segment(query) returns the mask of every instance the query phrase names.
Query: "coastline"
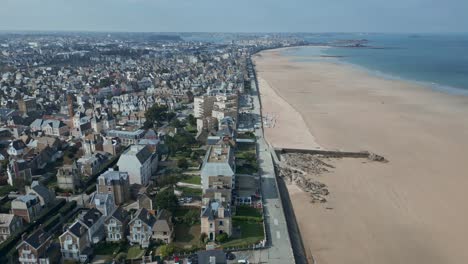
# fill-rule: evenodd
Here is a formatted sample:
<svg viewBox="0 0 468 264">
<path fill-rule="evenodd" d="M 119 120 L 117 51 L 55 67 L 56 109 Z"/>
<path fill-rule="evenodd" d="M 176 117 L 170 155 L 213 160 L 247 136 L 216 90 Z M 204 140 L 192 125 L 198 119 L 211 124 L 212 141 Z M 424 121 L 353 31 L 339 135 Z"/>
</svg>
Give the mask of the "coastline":
<svg viewBox="0 0 468 264">
<path fill-rule="evenodd" d="M 399 81 L 413 84 L 414 86 L 424 87 L 424 89 L 430 89 L 436 92 L 453 95 L 459 95 L 468 96 L 468 89 L 437 83 L 406 78 L 393 74 L 374 69 L 345 60 L 346 56 L 336 55 L 331 55 L 320 51 L 336 48 L 332 46 L 320 46 L 308 45 L 306 46 L 298 46 L 276 50 L 282 52 L 281 56 L 289 57 L 293 61 L 302 63 L 313 62 L 319 60 L 328 61 L 336 64 L 354 68 L 358 70 L 366 73 L 371 76 L 378 78 L 395 81 Z M 311 59 L 311 56 L 298 56 L 285 54 L 286 50 L 294 48 L 298 49 L 303 48 L 320 49 L 318 52 L 319 56 L 315 59 Z M 354 49 L 351 46 L 350 49 Z"/>
<path fill-rule="evenodd" d="M 262 102 L 268 99 L 283 107 L 283 119 L 277 119 L 278 126 L 264 129 L 266 138 L 272 146 L 296 146 L 302 141 L 303 146 L 314 143 L 325 148 L 354 151 L 367 150 L 383 155 L 391 161 L 387 164 L 378 164 L 349 159 L 330 161 L 336 169 L 318 177 L 331 188 L 329 200 L 325 205 L 309 204 L 308 195 L 294 186 L 289 186 L 289 192 L 306 250 L 311 255 L 320 263 L 456 263 L 468 258 L 468 254 L 462 249 L 468 230 L 464 224 L 468 219 L 468 213 L 457 211 L 464 206 L 463 189 L 468 186 L 468 180 L 461 176 L 468 169 L 463 160 L 468 143 L 468 98 L 444 93 L 406 81 L 383 79 L 351 66 L 325 60 L 320 62 L 299 62 L 284 56 L 277 50 L 269 50 L 253 57 L 257 66 Z M 301 141 L 291 140 L 292 135 L 303 134 L 305 128 L 312 136 L 300 136 Z M 266 114 L 279 106 L 264 104 L 263 110 Z M 288 124 L 281 127 L 283 120 L 293 121 L 294 125 Z M 450 218 L 448 227 L 446 218 Z"/>
</svg>

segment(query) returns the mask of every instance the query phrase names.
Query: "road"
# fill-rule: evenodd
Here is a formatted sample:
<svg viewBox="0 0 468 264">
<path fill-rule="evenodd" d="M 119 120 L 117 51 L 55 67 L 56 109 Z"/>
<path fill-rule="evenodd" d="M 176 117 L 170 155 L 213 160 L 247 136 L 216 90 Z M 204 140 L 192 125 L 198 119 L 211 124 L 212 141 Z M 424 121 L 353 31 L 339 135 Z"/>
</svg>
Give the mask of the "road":
<svg viewBox="0 0 468 264">
<path fill-rule="evenodd" d="M 261 185 L 265 215 L 265 221 L 267 237 L 269 248 L 263 250 L 251 252 L 239 253 L 237 254 L 247 254 L 250 256 L 244 256 L 249 258 L 251 263 L 266 263 L 277 264 L 296 263 L 294 257 L 287 224 L 279 191 L 272 158 L 270 152 L 270 148 L 265 139 L 263 133 L 263 126 L 261 125 L 254 130 L 257 137 L 257 150 L 261 179 Z M 256 123 L 261 123 L 261 109 L 260 100 L 258 96 L 258 91 L 255 82 L 252 80 L 252 91 L 251 95 L 253 99 L 254 108 L 252 112 L 257 120 Z"/>
</svg>

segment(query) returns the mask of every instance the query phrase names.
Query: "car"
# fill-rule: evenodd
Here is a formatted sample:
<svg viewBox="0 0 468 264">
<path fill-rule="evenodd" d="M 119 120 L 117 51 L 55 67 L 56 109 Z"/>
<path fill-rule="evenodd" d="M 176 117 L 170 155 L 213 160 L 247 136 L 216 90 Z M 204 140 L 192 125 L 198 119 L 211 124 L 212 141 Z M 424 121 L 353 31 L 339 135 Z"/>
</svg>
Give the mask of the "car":
<svg viewBox="0 0 468 264">
<path fill-rule="evenodd" d="M 229 260 L 233 260 L 237 257 L 231 252 L 227 252 L 226 254 L 226 258 Z"/>
</svg>

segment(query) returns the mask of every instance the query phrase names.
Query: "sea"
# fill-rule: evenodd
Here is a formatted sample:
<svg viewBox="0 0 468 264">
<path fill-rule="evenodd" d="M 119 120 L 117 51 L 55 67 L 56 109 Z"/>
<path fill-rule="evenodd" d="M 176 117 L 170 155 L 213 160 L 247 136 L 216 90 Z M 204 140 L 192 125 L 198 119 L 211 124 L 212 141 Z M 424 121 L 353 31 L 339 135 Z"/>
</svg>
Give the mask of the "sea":
<svg viewBox="0 0 468 264">
<path fill-rule="evenodd" d="M 327 47 L 314 47 L 308 46 L 282 51 L 287 55 L 299 61 L 312 61 L 320 59 L 328 59 L 324 56 L 331 56 L 333 60 L 362 68 L 370 73 L 384 78 L 408 80 L 419 83 L 437 90 L 455 94 L 468 95 L 468 34 L 326 34 L 310 36 L 307 40 L 318 45 L 323 45 Z M 351 40 L 361 40 L 365 47 L 345 47 Z"/>
</svg>

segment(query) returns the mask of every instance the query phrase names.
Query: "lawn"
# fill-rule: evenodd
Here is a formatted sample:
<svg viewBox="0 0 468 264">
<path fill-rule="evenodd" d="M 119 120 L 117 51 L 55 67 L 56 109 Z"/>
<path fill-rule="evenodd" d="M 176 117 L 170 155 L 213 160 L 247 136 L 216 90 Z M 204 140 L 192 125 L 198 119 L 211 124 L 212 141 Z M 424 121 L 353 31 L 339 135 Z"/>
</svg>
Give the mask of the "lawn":
<svg viewBox="0 0 468 264">
<path fill-rule="evenodd" d="M 177 247 L 186 248 L 191 248 L 193 244 L 194 245 L 198 246 L 200 243 L 200 231 L 201 229 L 200 224 L 193 225 L 191 226 L 184 224 L 176 224 L 175 227 L 175 239 L 174 243 Z"/>
<path fill-rule="evenodd" d="M 255 222 L 243 221 L 233 220 L 233 229 L 240 233 L 240 237 L 234 238 L 229 239 L 227 242 L 222 245 L 224 248 L 229 247 L 244 247 L 252 245 L 264 239 L 263 224 L 260 222 Z"/>
<path fill-rule="evenodd" d="M 239 216 L 260 217 L 262 217 L 261 211 L 259 209 L 248 206 L 238 206 L 236 209 L 236 215 Z"/>
<path fill-rule="evenodd" d="M 94 254 L 97 255 L 112 255 L 117 254 L 120 250 L 120 244 L 118 243 L 111 243 L 101 242 L 94 247 Z"/>
<path fill-rule="evenodd" d="M 182 217 L 187 214 L 187 213 L 191 211 L 195 211 L 199 213 L 201 211 L 197 208 L 190 208 L 178 207 L 174 213 L 174 217 Z"/>
<path fill-rule="evenodd" d="M 201 196 L 202 194 L 202 189 L 200 188 L 192 188 L 188 187 L 178 186 L 176 189 L 182 192 L 184 196 Z"/>
<path fill-rule="evenodd" d="M 145 254 L 145 250 L 140 248 L 139 244 L 134 246 L 130 247 L 127 252 L 127 259 L 135 259 L 140 258 Z"/>
<path fill-rule="evenodd" d="M 192 184 L 195 184 L 200 185 L 201 183 L 201 176 L 194 176 L 186 175 L 182 177 L 184 178 L 180 180 L 180 182 Z"/>
</svg>

